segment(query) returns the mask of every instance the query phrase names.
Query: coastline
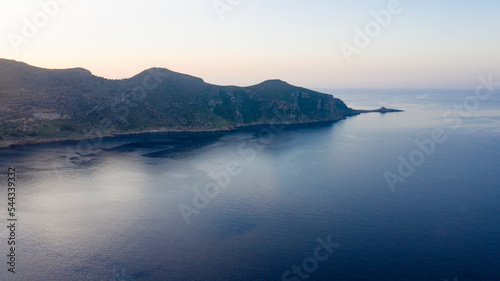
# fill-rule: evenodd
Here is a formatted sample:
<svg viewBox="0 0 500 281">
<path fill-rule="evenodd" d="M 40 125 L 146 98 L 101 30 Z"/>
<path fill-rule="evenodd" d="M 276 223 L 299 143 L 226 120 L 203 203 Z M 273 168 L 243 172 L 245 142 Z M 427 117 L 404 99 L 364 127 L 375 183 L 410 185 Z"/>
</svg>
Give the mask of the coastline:
<svg viewBox="0 0 500 281">
<path fill-rule="evenodd" d="M 208 130 L 196 129 L 186 129 L 182 130 L 178 129 L 155 129 L 139 131 L 122 132 L 118 132 L 110 134 L 100 135 L 75 137 L 57 138 L 35 139 L 24 140 L 15 142 L 4 142 L 0 143 L 0 149 L 11 148 L 22 146 L 41 144 L 59 143 L 91 140 L 109 138 L 116 138 L 121 136 L 125 136 L 168 133 L 202 134 L 205 133 L 217 133 L 234 132 L 240 130 L 248 130 L 261 128 L 273 125 L 290 127 L 318 125 L 325 124 L 332 124 L 336 122 L 347 118 L 345 117 L 337 120 L 322 120 L 309 122 L 295 123 L 279 123 L 273 124 L 269 123 L 253 124 L 244 125 L 228 128 Z M 358 114 L 354 114 L 353 116 Z"/>
<path fill-rule="evenodd" d="M 375 110 L 353 110 L 354 114 L 346 115 L 341 118 L 333 120 L 319 120 L 303 122 L 287 123 L 259 123 L 242 125 L 219 129 L 153 129 L 140 131 L 118 132 L 110 134 L 89 136 L 56 138 L 36 139 L 31 139 L 19 141 L 8 141 L 0 143 L 0 149 L 6 149 L 15 147 L 40 144 L 61 143 L 65 142 L 86 141 L 94 140 L 96 139 L 113 138 L 130 135 L 142 135 L 158 133 L 184 133 L 188 134 L 217 133 L 232 132 L 240 130 L 256 129 L 273 125 L 291 127 L 297 127 L 332 124 L 338 121 L 346 119 L 347 117 L 356 116 L 365 113 L 372 113 L 377 112 L 382 114 L 394 112 L 404 112 L 404 110 L 390 109 L 383 107 Z"/>
</svg>

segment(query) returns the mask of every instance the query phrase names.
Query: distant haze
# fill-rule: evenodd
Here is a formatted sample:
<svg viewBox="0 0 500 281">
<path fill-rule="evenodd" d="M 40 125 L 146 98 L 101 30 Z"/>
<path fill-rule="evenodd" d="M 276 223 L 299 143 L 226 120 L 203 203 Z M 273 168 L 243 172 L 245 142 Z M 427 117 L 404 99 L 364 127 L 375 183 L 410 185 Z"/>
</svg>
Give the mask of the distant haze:
<svg viewBox="0 0 500 281">
<path fill-rule="evenodd" d="M 391 0 L 356 1 L 328 0 L 307 1 L 303 0 L 191 0 L 128 0 L 84 1 L 28 0 L 18 1 L 0 1 L 0 58 L 14 59 L 45 68 L 61 68 L 84 67 L 96 75 L 108 78 L 128 78 L 145 69 L 157 66 L 201 77 L 208 83 L 243 86 L 252 85 L 268 79 L 278 78 L 295 85 L 316 88 L 475 88 L 477 76 L 491 74 L 500 81 L 500 37 L 498 37 L 500 1 L 486 0 L 482 1 L 448 0 L 439 1 L 421 0 L 417 1 L 401 0 L 399 6 L 400 12 L 392 14 L 390 20 L 353 56 L 350 64 L 341 50 L 342 42 L 355 46 L 356 27 L 362 30 L 375 19 L 371 11 L 387 10 Z M 216 11 L 213 3 L 218 3 L 218 9 L 231 8 L 224 12 Z M 30 30 L 29 25 L 34 25 L 35 30 Z"/>
</svg>

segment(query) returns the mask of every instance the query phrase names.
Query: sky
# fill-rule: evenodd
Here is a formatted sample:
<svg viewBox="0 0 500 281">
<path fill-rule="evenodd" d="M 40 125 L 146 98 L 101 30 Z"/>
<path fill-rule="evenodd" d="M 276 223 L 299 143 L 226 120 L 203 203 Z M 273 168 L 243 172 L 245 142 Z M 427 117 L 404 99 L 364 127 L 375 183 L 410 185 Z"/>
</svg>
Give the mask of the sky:
<svg viewBox="0 0 500 281">
<path fill-rule="evenodd" d="M 313 88 L 431 88 L 471 89 L 476 86 L 478 76 L 492 75 L 500 81 L 500 1 L 426 0 L 220 0 L 0 0 L 0 58 L 12 59 L 47 68 L 64 68 L 83 67 L 98 76 L 114 79 L 128 78 L 150 67 L 162 67 L 203 78 L 206 82 L 221 85 L 249 86 L 270 79 L 280 79 L 295 85 Z"/>
</svg>

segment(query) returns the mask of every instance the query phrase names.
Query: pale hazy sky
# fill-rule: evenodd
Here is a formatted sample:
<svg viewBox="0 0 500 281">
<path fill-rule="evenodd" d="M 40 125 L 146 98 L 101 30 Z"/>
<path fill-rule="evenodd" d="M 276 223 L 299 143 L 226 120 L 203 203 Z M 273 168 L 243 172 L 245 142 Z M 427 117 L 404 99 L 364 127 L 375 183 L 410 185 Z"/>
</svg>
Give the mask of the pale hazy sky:
<svg viewBox="0 0 500 281">
<path fill-rule="evenodd" d="M 128 78 L 149 67 L 163 67 L 203 78 L 206 82 L 224 85 L 232 84 L 243 86 L 255 84 L 267 79 L 278 78 L 296 85 L 317 88 L 474 88 L 477 76 L 491 74 L 500 81 L 500 0 L 473 1 L 455 0 L 400 0 L 402 11 L 392 15 L 390 23 L 384 27 L 348 63 L 340 47 L 343 42 L 354 46 L 355 28 L 363 29 L 374 19 L 370 12 L 386 9 L 391 0 L 217 0 L 224 5 L 235 4 L 231 11 L 224 12 L 222 21 L 214 6 L 214 0 L 68 0 L 47 12 L 38 3 L 53 3 L 57 0 L 0 0 L 0 57 L 23 61 L 36 66 L 51 68 L 85 67 L 96 75 L 111 78 Z M 37 30 L 28 27 L 27 19 Z"/>
</svg>

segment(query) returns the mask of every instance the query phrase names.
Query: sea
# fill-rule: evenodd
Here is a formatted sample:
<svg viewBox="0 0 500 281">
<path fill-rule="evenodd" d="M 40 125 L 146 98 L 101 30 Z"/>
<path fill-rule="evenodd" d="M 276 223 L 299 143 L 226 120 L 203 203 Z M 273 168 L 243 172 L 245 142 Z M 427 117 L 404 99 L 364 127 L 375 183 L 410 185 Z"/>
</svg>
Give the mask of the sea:
<svg viewBox="0 0 500 281">
<path fill-rule="evenodd" d="M 217 133 L 162 133 L 122 136 L 111 138 L 21 146 L 0 149 L 0 280 L 276 280 L 312 280 L 367 281 L 390 280 L 427 281 L 500 281 L 500 92 L 467 90 L 323 89 L 355 109 L 394 108 L 405 110 L 397 113 L 365 113 L 332 123 L 297 126 L 264 126 Z M 15 195 L 8 195 L 8 177 L 15 178 Z M 16 172 L 8 174 L 10 167 Z"/>
</svg>

